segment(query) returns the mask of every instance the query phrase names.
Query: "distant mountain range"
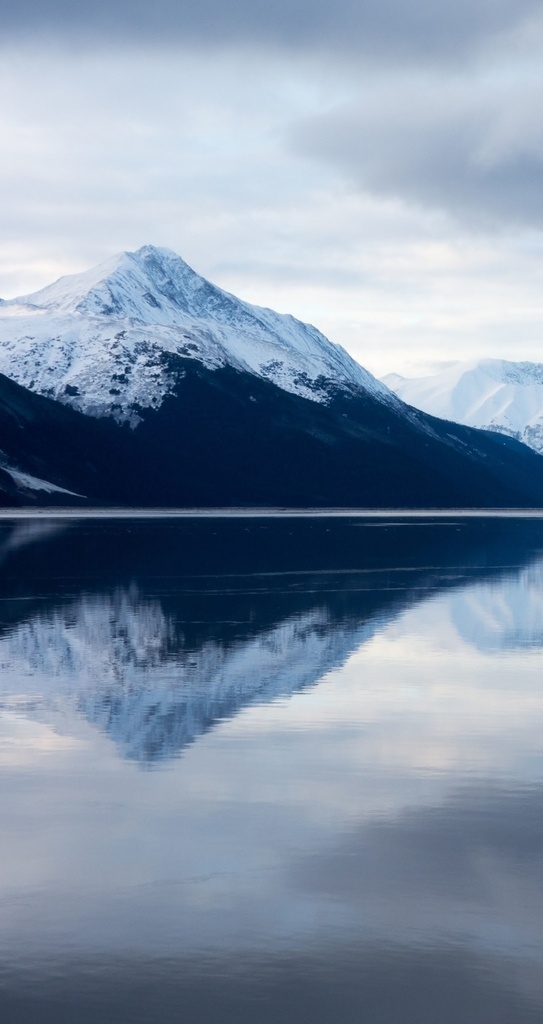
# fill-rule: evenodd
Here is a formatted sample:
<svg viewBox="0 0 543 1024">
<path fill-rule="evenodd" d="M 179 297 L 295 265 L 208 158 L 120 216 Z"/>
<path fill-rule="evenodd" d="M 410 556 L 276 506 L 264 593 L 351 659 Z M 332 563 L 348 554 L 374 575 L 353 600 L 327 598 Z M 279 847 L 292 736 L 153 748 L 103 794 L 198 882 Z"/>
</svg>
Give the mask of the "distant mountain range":
<svg viewBox="0 0 543 1024">
<path fill-rule="evenodd" d="M 207 282 L 172 252 L 146 245 L 135 253 L 124 253 L 91 271 L 62 279 L 36 293 L 0 303 L 0 501 L 4 504 L 101 504 L 179 506 L 361 506 L 366 507 L 543 506 L 542 458 L 510 438 L 442 421 L 410 407 L 317 330 L 290 317 L 247 304 Z"/>
<path fill-rule="evenodd" d="M 433 415 L 483 429 L 498 431 L 521 441 L 543 454 L 543 364 L 538 363 L 492 359 L 483 359 L 477 361 L 459 362 L 436 374 L 418 378 L 406 378 L 396 374 L 388 374 L 382 381 L 405 402 Z"/>
</svg>

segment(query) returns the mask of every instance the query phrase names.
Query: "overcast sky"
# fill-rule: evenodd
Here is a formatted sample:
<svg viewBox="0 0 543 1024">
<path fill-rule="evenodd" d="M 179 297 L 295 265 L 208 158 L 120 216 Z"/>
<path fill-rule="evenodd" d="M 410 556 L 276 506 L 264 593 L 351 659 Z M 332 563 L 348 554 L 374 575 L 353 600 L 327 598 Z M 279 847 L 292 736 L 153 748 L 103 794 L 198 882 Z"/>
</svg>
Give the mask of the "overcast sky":
<svg viewBox="0 0 543 1024">
<path fill-rule="evenodd" d="M 543 3 L 539 0 L 274 0 L 153 0 L 81 0 L 0 0 L 0 295 L 6 299 L 145 243 L 169 246 L 202 274 L 242 297 L 311 321 L 377 375 L 391 370 L 416 375 L 454 359 L 487 356 L 543 360 Z"/>
</svg>

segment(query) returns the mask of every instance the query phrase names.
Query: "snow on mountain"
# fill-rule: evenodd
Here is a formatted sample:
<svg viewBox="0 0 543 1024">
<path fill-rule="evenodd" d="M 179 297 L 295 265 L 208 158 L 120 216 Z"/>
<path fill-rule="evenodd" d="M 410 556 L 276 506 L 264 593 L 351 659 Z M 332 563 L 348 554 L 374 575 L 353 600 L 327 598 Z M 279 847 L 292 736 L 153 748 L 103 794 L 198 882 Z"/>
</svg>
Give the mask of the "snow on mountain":
<svg viewBox="0 0 543 1024">
<path fill-rule="evenodd" d="M 479 361 L 459 362 L 437 374 L 420 378 L 405 378 L 394 373 L 383 377 L 383 382 L 406 403 L 438 417 L 476 427 L 497 431 L 515 437 L 543 455 L 543 364 L 492 359 L 484 359 Z"/>
<path fill-rule="evenodd" d="M 146 763 L 178 756 L 179 752 L 222 720 L 232 717 L 248 705 L 282 698 L 316 684 L 328 672 L 342 665 L 350 653 L 371 637 L 385 620 L 379 613 L 367 622 L 348 621 L 332 628 L 328 610 L 321 606 L 286 618 L 280 622 L 228 645 L 212 637 L 195 646 L 187 646 L 182 633 L 157 600 L 142 599 L 136 588 L 120 588 L 114 593 L 83 597 L 49 613 L 37 613 L 0 637 L 0 708 L 45 721 L 53 713 L 60 716 L 69 732 L 74 718 L 81 716 L 112 738 L 124 757 Z"/>
<path fill-rule="evenodd" d="M 87 272 L 63 278 L 37 292 L 0 303 L 0 371 L 28 389 L 62 401 L 92 416 L 112 415 L 120 422 L 138 423 L 138 408 L 157 408 L 176 382 L 168 353 L 196 360 L 212 369 L 227 365 L 267 379 L 287 391 L 318 402 L 327 402 L 333 390 L 366 390 L 392 402 L 390 391 L 355 362 L 341 347 L 328 341 L 317 329 L 288 316 L 246 303 L 206 281 L 172 251 L 147 245 L 135 252 L 125 252 Z"/>
<path fill-rule="evenodd" d="M 11 478 L 14 484 L 23 490 L 34 491 L 70 495 L 76 497 L 82 497 L 77 493 L 58 486 L 52 483 L 25 472 L 18 468 L 13 466 L 1 450 L 0 453 L 0 469 L 4 470 Z"/>
</svg>

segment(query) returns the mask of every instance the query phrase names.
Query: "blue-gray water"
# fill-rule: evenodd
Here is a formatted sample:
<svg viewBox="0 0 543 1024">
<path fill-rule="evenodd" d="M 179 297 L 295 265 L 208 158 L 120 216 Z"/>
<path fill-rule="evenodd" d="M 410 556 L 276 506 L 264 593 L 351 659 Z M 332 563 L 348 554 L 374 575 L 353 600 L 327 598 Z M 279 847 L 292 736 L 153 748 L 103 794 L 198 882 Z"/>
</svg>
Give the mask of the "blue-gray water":
<svg viewBox="0 0 543 1024">
<path fill-rule="evenodd" d="M 8 1024 L 316 1024 L 526 1024 L 543 1020 L 543 520 L 467 519 L 453 513 L 439 518 L 349 517 L 86 521 L 5 520 L 0 526 L 0 1019 Z"/>
</svg>

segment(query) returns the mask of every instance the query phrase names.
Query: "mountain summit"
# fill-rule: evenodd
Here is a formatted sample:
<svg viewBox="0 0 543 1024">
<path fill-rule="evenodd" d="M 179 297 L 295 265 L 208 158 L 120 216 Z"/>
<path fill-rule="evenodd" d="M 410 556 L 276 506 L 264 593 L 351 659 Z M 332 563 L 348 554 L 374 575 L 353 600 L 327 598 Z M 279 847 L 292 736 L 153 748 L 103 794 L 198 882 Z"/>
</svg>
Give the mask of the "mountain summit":
<svg viewBox="0 0 543 1024">
<path fill-rule="evenodd" d="M 137 423 L 143 408 L 158 408 L 175 383 L 170 355 L 196 360 L 211 370 L 226 365 L 268 380 L 289 392 L 323 403 L 337 390 L 365 389 L 395 402 L 389 391 L 350 357 L 340 346 L 329 342 L 318 330 L 289 316 L 248 304 L 206 281 L 170 250 L 147 245 L 134 252 L 125 252 L 84 273 L 64 277 L 41 290 L 3 303 L 0 307 L 0 371 L 31 390 L 56 399 L 92 416 L 112 416 L 119 422 Z"/>
</svg>

